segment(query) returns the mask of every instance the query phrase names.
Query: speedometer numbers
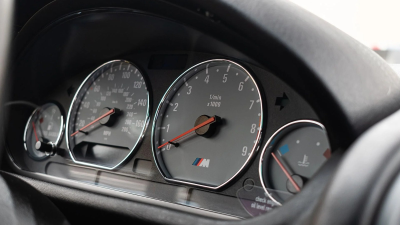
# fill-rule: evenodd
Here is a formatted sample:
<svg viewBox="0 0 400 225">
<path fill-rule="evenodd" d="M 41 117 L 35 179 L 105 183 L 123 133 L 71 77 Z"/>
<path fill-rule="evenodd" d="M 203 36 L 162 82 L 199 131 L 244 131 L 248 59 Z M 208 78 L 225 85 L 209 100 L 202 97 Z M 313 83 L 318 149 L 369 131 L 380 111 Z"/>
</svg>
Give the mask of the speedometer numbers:
<svg viewBox="0 0 400 225">
<path fill-rule="evenodd" d="M 107 169 L 113 169 L 120 165 L 138 146 L 142 139 L 149 120 L 149 107 L 150 103 L 149 94 L 144 76 L 135 65 L 127 61 L 119 60 L 115 60 L 104 64 L 91 73 L 82 84 L 76 94 L 70 108 L 67 121 L 67 135 L 66 140 L 72 159 L 77 163 Z"/>
<path fill-rule="evenodd" d="M 204 62 L 194 66 L 182 74 L 170 87 L 164 96 L 158 108 L 153 125 L 153 135 L 152 142 L 153 152 L 158 167 L 166 180 L 214 189 L 218 189 L 231 180 L 245 167 L 256 150 L 260 139 L 263 117 L 262 99 L 257 84 L 249 72 L 237 63 L 227 60 L 219 59 Z"/>
</svg>

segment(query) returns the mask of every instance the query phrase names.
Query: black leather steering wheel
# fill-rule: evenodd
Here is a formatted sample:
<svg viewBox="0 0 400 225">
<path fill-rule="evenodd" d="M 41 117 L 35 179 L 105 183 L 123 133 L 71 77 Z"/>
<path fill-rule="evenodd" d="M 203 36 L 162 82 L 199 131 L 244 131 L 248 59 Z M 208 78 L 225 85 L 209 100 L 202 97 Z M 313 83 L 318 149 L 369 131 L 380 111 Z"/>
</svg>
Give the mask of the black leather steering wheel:
<svg viewBox="0 0 400 225">
<path fill-rule="evenodd" d="M 384 208 L 384 199 L 393 182 L 398 178 L 400 169 L 400 130 L 398 124 L 400 124 L 400 110 L 373 127 L 361 136 L 347 152 L 333 178 L 330 182 L 329 186 L 319 204 L 318 210 L 314 212 L 314 224 L 376 224 L 380 213 L 386 214 L 386 218 L 379 219 L 380 224 L 399 224 L 400 222 L 398 215 L 399 205 L 392 205 L 387 209 Z M 394 219 L 381 210 L 391 211 L 388 213 L 397 212 Z M 395 198 L 400 197 L 396 194 Z"/>
<path fill-rule="evenodd" d="M 0 223 L 9 225 L 20 224 L 53 224 L 68 225 L 68 222 L 54 204 L 46 197 L 27 183 L 16 177 L 5 173 L 0 173 L 0 189 L 1 193 L 0 200 Z M 13 2 L 8 0 L 0 1 L 0 86 L 0 90 L 2 90 L 0 98 L 0 104 L 3 105 L 7 96 L 7 83 L 9 80 L 7 77 L 9 54 L 11 38 Z M 0 147 L 0 157 L 2 155 L 4 147 Z M 1 118 L 5 117 L 2 113 Z M 5 141 L 1 138 L 2 143 Z M 4 124 L 2 120 L 0 124 Z M 3 138 L 3 133 L 1 135 Z"/>
</svg>

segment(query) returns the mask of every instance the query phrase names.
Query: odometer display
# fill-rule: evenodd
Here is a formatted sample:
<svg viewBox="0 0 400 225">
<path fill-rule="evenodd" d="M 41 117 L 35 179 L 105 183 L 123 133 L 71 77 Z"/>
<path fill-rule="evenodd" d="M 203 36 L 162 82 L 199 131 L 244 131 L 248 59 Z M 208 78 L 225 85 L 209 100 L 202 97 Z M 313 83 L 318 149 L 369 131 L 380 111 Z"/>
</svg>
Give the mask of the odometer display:
<svg viewBox="0 0 400 225">
<path fill-rule="evenodd" d="M 136 66 L 129 62 L 121 60 L 115 60 L 104 64 L 91 73 L 81 85 L 76 94 L 70 108 L 67 123 L 67 143 L 73 160 L 78 163 L 108 169 L 112 169 L 116 167 L 120 164 L 136 149 L 142 138 L 148 122 L 149 116 L 149 95 L 146 83 L 143 75 Z"/>
<path fill-rule="evenodd" d="M 204 62 L 192 67 L 184 73 L 173 83 L 164 96 L 158 108 L 153 126 L 153 152 L 158 166 L 161 172 L 167 180 L 215 189 L 221 187 L 232 179 L 243 169 L 258 147 L 261 131 L 263 118 L 262 101 L 260 93 L 255 81 L 249 72 L 237 63 L 227 60 L 218 59 Z"/>
</svg>

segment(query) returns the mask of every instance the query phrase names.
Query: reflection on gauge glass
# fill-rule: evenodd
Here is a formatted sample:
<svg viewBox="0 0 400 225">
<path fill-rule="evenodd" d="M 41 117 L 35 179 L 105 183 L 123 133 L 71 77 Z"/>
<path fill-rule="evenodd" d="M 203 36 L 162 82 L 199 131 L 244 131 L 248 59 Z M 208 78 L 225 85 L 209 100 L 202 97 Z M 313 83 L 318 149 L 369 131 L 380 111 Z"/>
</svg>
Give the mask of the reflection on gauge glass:
<svg viewBox="0 0 400 225">
<path fill-rule="evenodd" d="M 263 118 L 262 102 L 260 92 L 255 81 L 249 72 L 239 64 L 228 60 L 217 59 L 204 62 L 194 66 L 185 72 L 170 86 L 159 105 L 153 125 L 153 152 L 158 168 L 166 180 L 214 189 L 221 187 L 235 177 L 246 165 L 257 149 L 260 137 Z"/>
<path fill-rule="evenodd" d="M 72 159 L 77 163 L 107 169 L 113 169 L 120 165 L 139 145 L 142 139 L 149 120 L 149 93 L 147 89 L 146 79 L 136 66 L 127 61 L 121 60 L 113 60 L 102 65 L 91 73 L 83 82 L 77 91 L 69 110 L 67 122 L 67 133 L 66 140 Z"/>
<path fill-rule="evenodd" d="M 287 192 L 291 194 L 297 194 L 321 167 L 331 156 L 331 150 L 325 128 L 323 125 L 317 122 L 308 120 L 298 120 L 290 123 L 284 126 L 274 133 L 267 143 L 263 150 L 260 161 L 260 177 L 263 187 L 270 197 L 280 204 L 287 200 L 287 195 L 278 193 Z"/>
<path fill-rule="evenodd" d="M 32 114 L 29 118 L 27 123 L 25 127 L 24 138 L 24 146 L 28 153 L 31 158 L 35 160 L 39 160 L 44 159 L 49 156 L 46 152 L 37 149 L 37 143 L 39 142 L 51 146 L 52 148 L 56 148 L 60 142 L 63 133 L 64 123 L 64 117 L 62 112 L 60 108 L 54 103 L 48 103 L 34 110 Z"/>
</svg>

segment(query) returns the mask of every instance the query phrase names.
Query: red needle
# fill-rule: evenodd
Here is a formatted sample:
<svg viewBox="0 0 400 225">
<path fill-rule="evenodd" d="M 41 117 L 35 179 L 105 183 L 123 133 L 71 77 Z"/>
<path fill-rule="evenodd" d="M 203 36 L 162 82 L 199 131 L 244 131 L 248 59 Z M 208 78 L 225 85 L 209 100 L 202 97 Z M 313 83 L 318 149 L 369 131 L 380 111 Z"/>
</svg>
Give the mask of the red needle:
<svg viewBox="0 0 400 225">
<path fill-rule="evenodd" d="M 71 133 L 71 137 L 76 135 L 77 134 L 81 131 L 82 131 L 93 124 L 107 116 L 112 114 L 116 111 L 115 110 L 114 108 L 110 110 L 106 113 L 94 120 L 90 123 L 86 125 L 77 131 L 72 134 Z"/>
<path fill-rule="evenodd" d="M 212 117 L 202 123 L 189 130 L 174 138 L 167 142 L 166 142 L 158 147 L 159 150 L 161 148 L 168 144 L 170 143 L 168 142 L 173 142 L 178 139 L 196 130 L 213 122 L 216 120 L 215 117 Z"/>
<path fill-rule="evenodd" d="M 271 154 L 280 167 L 283 171 L 289 180 L 293 185 L 298 192 L 300 191 L 300 188 L 289 173 L 273 152 Z"/>
<path fill-rule="evenodd" d="M 34 133 L 36 140 L 36 142 L 39 141 L 38 136 L 36 130 L 35 123 L 33 122 L 32 121 L 32 125 Z"/>
</svg>

